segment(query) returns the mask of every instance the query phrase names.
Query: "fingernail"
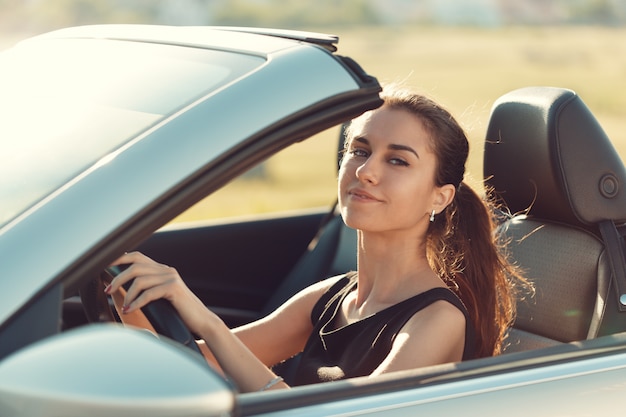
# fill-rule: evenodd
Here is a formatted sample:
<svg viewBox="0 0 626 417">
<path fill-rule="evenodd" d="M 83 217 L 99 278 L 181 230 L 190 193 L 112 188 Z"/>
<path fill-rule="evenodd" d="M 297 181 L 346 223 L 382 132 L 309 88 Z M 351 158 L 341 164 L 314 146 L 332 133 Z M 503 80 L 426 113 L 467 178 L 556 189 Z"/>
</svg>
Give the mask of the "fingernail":
<svg viewBox="0 0 626 417">
<path fill-rule="evenodd" d="M 104 291 L 106 294 L 110 294 L 111 290 L 111 286 L 110 284 L 106 286 L 104 290 Z"/>
<path fill-rule="evenodd" d="M 122 305 L 121 311 L 122 309 L 122 313 L 126 314 L 128 311 L 130 307 L 128 305 L 124 305 L 123 307 Z"/>
</svg>

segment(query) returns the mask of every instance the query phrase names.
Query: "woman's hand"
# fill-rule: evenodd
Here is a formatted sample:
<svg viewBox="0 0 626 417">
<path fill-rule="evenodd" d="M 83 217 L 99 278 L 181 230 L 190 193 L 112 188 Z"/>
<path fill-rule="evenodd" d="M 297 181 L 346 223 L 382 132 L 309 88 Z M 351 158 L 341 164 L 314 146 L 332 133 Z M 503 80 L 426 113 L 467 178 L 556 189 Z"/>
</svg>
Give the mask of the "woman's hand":
<svg viewBox="0 0 626 417">
<path fill-rule="evenodd" d="M 287 387 L 283 380 L 276 379 L 276 375 L 251 352 L 248 348 L 223 322 L 220 318 L 209 310 L 193 293 L 185 284 L 179 274 L 174 268 L 158 263 L 139 252 L 126 253 L 113 262 L 112 266 L 128 264 L 130 266 L 114 278 L 104 291 L 109 295 L 119 290 L 123 285 L 132 281 L 123 301 L 122 314 L 129 314 L 152 301 L 162 298 L 169 300 L 192 333 L 199 335 L 208 344 L 201 350 L 210 363 L 217 361 L 222 370 L 234 380 L 243 391 L 254 391 L 271 385 L 271 389 Z"/>
<path fill-rule="evenodd" d="M 189 329 L 196 334 L 203 334 L 205 327 L 218 318 L 208 309 L 202 303 L 185 284 L 175 268 L 158 263 L 139 252 L 132 252 L 123 255 L 112 263 L 112 265 L 130 265 L 115 278 L 105 290 L 109 295 L 115 292 L 123 285 L 132 281 L 130 288 L 126 292 L 122 308 L 122 313 L 127 314 L 137 310 L 152 301 L 162 298 L 167 299 L 174 306 Z"/>
</svg>

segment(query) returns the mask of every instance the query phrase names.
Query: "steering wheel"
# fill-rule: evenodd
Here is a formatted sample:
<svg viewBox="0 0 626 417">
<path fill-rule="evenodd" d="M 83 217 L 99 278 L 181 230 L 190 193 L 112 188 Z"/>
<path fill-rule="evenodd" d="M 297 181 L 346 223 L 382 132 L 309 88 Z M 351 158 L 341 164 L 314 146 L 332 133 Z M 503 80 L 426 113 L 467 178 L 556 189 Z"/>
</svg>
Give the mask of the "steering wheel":
<svg viewBox="0 0 626 417">
<path fill-rule="evenodd" d="M 178 313 L 168 300 L 160 299 L 153 301 L 143 307 L 127 320 L 124 315 L 112 310 L 108 298 L 104 292 L 105 286 L 124 269 L 114 265 L 106 269 L 95 279 L 82 288 L 79 293 L 87 319 L 91 322 L 105 322 L 116 321 L 141 327 L 173 340 L 202 355 L 201 351 L 194 337 L 186 326 Z M 124 294 L 121 291 L 111 296 L 123 300 Z M 124 290 L 128 290 L 131 284 L 131 282 L 124 284 Z"/>
</svg>

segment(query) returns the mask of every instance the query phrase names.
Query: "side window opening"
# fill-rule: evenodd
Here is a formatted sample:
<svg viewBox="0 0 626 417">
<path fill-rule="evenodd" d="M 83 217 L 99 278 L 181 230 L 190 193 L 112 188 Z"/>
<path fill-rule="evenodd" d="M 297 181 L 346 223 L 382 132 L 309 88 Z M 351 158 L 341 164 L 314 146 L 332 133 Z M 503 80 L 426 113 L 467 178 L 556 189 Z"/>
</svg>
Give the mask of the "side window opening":
<svg viewBox="0 0 626 417">
<path fill-rule="evenodd" d="M 234 180 L 221 189 L 194 205 L 174 219 L 171 223 L 191 222 L 231 217 L 267 214 L 277 212 L 329 206 L 334 202 L 337 194 L 337 147 L 341 128 L 337 126 L 326 130 L 304 141 L 296 143 L 278 153 Z"/>
</svg>

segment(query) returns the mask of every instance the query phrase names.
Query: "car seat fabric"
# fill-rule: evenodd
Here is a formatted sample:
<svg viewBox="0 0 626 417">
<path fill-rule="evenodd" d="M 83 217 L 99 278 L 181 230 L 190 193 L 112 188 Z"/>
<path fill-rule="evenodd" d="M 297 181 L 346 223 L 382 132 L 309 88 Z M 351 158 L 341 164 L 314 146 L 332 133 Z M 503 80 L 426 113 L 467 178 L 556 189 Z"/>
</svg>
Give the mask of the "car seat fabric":
<svg viewBox="0 0 626 417">
<path fill-rule="evenodd" d="M 500 229 L 505 239 L 510 242 L 510 255 L 536 286 L 536 296 L 518 302 L 518 316 L 510 331 L 507 352 L 596 337 L 599 333 L 606 313 L 611 283 L 611 263 L 597 226 L 599 222 L 610 221 L 614 224 L 623 223 L 626 218 L 626 193 L 621 189 L 626 179 L 626 171 L 612 144 L 580 97 L 570 90 L 550 87 L 531 87 L 516 90 L 504 95 L 494 103 L 486 135 L 484 155 L 484 177 L 487 184 L 515 216 L 503 223 Z"/>
<path fill-rule="evenodd" d="M 505 351 L 525 350 L 549 346 L 560 343 L 586 339 L 595 337 L 604 313 L 610 275 L 602 241 L 588 231 L 542 220 L 536 220 L 523 216 L 517 216 L 502 225 L 502 232 L 509 240 L 509 255 L 523 268 L 525 275 L 535 284 L 535 295 L 526 297 L 518 302 L 516 321 L 507 338 Z"/>
</svg>

